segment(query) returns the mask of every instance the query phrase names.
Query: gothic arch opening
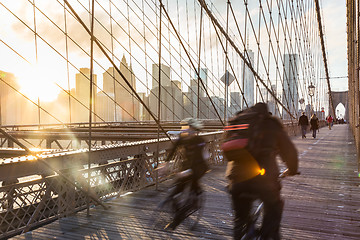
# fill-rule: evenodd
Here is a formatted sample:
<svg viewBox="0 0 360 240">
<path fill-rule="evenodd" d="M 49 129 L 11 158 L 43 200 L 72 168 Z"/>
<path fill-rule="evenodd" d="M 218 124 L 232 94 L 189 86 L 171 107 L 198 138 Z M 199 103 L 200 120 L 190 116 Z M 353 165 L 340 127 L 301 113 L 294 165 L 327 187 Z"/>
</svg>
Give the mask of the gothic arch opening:
<svg viewBox="0 0 360 240">
<path fill-rule="evenodd" d="M 336 118 L 341 119 L 345 117 L 345 114 L 346 110 L 344 104 L 340 102 L 335 108 L 335 110 Z"/>
<path fill-rule="evenodd" d="M 331 93 L 334 106 L 335 110 L 335 117 L 339 118 L 344 118 L 344 120 L 348 121 L 348 91 L 337 92 L 333 92 L 333 90 Z M 330 108 L 330 103 L 329 105 L 329 113 L 333 115 L 332 111 Z"/>
</svg>

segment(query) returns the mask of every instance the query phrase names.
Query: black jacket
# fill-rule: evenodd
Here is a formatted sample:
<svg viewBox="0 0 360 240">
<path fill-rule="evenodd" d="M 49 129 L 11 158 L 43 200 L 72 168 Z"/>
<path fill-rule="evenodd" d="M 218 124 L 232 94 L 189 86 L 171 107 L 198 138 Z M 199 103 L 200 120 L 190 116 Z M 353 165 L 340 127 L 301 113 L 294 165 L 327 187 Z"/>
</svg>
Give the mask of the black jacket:
<svg viewBox="0 0 360 240">
<path fill-rule="evenodd" d="M 303 116 L 300 116 L 298 124 L 299 125 L 303 126 L 304 125 L 309 125 L 308 117 L 305 115 L 301 115 Z"/>
<path fill-rule="evenodd" d="M 181 150 L 183 148 L 182 152 L 184 157 L 185 157 L 181 163 L 181 170 L 192 169 L 196 177 L 199 177 L 204 174 L 207 170 L 208 166 L 206 162 L 203 157 L 203 149 L 205 145 L 205 141 L 201 136 L 195 135 L 191 135 L 185 136 L 181 133 L 180 136 L 175 142 L 166 160 L 169 161 L 173 156 L 177 150 Z"/>
<path fill-rule="evenodd" d="M 260 122 L 257 123 L 257 135 L 254 139 L 253 147 L 249 147 L 248 149 L 250 153 L 255 159 L 261 168 L 264 168 L 267 179 L 278 180 L 279 168 L 277 163 L 276 156 L 279 155 L 289 169 L 290 174 L 296 174 L 298 170 L 298 159 L 297 150 L 284 129 L 280 121 L 275 117 L 269 115 L 268 113 L 266 104 L 262 103 L 258 103 L 253 107 L 256 107 L 255 111 L 258 111 Z M 236 176 L 239 172 L 239 165 L 244 162 L 240 159 L 237 163 L 231 160 L 228 164 L 227 173 L 226 173 L 231 183 L 239 182 L 240 179 L 245 179 L 241 176 Z M 239 150 L 240 158 L 248 158 Z"/>
<path fill-rule="evenodd" d="M 258 162 L 260 166 L 266 170 L 265 174 L 272 178 L 277 179 L 279 174 L 279 170 L 276 158 L 279 154 L 282 160 L 293 174 L 297 173 L 298 169 L 298 159 L 297 150 L 283 127 L 281 123 L 277 118 L 269 116 L 262 121 L 261 126 L 262 133 L 260 137 L 257 138 L 256 146 L 258 150 L 252 152 L 253 155 Z"/>
<path fill-rule="evenodd" d="M 317 118 L 311 118 L 310 121 L 311 129 L 317 130 L 319 127 L 319 119 Z"/>
</svg>

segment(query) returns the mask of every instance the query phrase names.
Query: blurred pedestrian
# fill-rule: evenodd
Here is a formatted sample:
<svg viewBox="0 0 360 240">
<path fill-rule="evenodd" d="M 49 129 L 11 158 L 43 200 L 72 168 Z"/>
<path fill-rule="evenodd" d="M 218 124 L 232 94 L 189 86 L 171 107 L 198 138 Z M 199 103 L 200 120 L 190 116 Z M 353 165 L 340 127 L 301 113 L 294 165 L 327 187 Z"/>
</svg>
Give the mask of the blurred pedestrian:
<svg viewBox="0 0 360 240">
<path fill-rule="evenodd" d="M 316 115 L 317 114 L 313 114 L 310 120 L 310 130 L 312 130 L 313 131 L 313 135 L 312 133 L 313 138 L 316 138 L 316 132 L 319 128 L 319 120 Z"/>
<path fill-rule="evenodd" d="M 331 115 L 329 113 L 329 115 L 326 119 L 328 124 L 329 130 L 331 130 L 332 122 L 333 124 L 333 119 Z"/>
<path fill-rule="evenodd" d="M 307 126 L 309 125 L 309 121 L 307 115 L 306 117 L 305 112 L 302 112 L 302 116 L 300 116 L 299 120 L 298 125 L 301 126 L 302 136 L 302 138 L 306 138 L 306 136 Z"/>
</svg>

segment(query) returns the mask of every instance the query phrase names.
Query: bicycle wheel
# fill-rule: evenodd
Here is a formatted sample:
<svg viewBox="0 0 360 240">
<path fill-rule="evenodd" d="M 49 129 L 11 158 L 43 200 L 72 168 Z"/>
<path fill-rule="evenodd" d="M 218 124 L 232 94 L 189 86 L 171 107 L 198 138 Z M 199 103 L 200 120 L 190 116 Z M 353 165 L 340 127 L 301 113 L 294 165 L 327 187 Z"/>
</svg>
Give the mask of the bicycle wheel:
<svg viewBox="0 0 360 240">
<path fill-rule="evenodd" d="M 253 220 L 255 224 L 254 224 L 257 229 L 260 229 L 263 219 L 263 208 L 264 210 L 263 202 L 259 200 L 258 202 L 257 200 L 257 205 L 256 203 L 254 207 L 255 209 L 255 210 L 253 214 Z"/>
<path fill-rule="evenodd" d="M 184 225 L 191 230 L 194 230 L 203 214 L 204 204 L 205 200 L 205 196 L 204 192 L 199 193 L 201 194 L 192 193 L 192 195 L 189 199 L 189 203 L 187 212 L 186 217 L 184 220 Z"/>
<path fill-rule="evenodd" d="M 250 220 L 247 227 L 247 232 L 243 238 L 240 239 L 242 240 L 250 240 L 254 239 L 259 236 L 259 234 L 261 226 L 263 219 L 263 202 L 262 202 L 258 200 L 253 203 L 253 207 L 251 213 Z"/>
<path fill-rule="evenodd" d="M 151 224 L 153 229 L 160 230 L 164 230 L 167 225 L 172 222 L 174 214 L 174 209 L 172 205 L 173 204 L 171 200 L 170 199 L 166 199 L 161 202 L 153 212 L 152 215 L 150 224 Z"/>
</svg>

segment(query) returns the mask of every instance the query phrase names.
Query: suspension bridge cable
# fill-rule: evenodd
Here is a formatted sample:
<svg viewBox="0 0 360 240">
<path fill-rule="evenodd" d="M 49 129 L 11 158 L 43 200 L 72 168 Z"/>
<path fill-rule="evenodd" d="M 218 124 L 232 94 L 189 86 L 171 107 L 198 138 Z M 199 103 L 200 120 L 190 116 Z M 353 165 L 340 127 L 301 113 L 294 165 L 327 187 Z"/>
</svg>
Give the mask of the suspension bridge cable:
<svg viewBox="0 0 360 240">
<path fill-rule="evenodd" d="M 128 86 L 138 99 L 146 110 L 148 111 L 152 118 L 153 118 L 160 128 L 169 139 L 171 141 L 172 141 L 170 137 L 161 125 L 159 121 L 152 112 L 146 105 L 144 102 L 136 92 L 134 88 L 131 85 L 123 74 L 118 68 L 108 55 L 101 45 L 98 40 L 94 37 L 95 38 L 94 41 L 103 53 L 120 75 Z M 64 0 L 65 3 L 73 13 L 76 17 L 79 22 L 84 28 L 86 31 L 86 32 L 90 34 L 90 32 L 89 30 L 78 14 L 76 12 L 71 6 L 68 2 L 67 0 Z"/>
<path fill-rule="evenodd" d="M 318 22 L 318 26 L 321 43 L 321 47 L 322 51 L 324 64 L 325 68 L 326 80 L 327 80 L 328 88 L 330 103 L 331 107 L 333 111 L 333 115 L 335 118 L 335 110 L 331 93 L 331 89 L 329 76 L 328 69 L 326 52 L 325 47 L 323 31 L 323 27 L 322 25 L 320 11 L 319 0 L 315 0 L 317 17 Z"/>
<path fill-rule="evenodd" d="M 52 46 L 44 39 L 39 35 L 37 36 L 43 41 L 50 47 L 60 56 L 73 66 L 75 69 L 79 70 L 61 54 Z M 28 25 L 15 14 L 9 9 L 1 3 L 0 3 L 3 7 L 15 17 L 26 26 L 29 30 L 33 31 Z M 84 104 L 77 100 L 79 103 L 87 109 L 88 109 L 88 107 L 84 105 Z M 88 76 L 87 76 L 83 73 L 80 71 L 81 74 L 89 80 Z M 23 59 L 28 63 L 30 64 L 30 62 L 23 57 L 20 57 Z M 62 88 L 60 88 L 64 91 L 69 94 L 72 94 Z M 35 104 L 39 109 L 40 104 Z M 15 90 L 20 93 L 17 89 L 13 88 Z M 42 13 L 42 11 L 38 9 L 37 10 Z M 30 100 L 30 103 L 31 101 L 34 105 L 34 102 Z M 25 98 L 29 100 L 29 98 L 27 97 Z M 15 53 L 20 54 L 15 51 Z M 24 96 L 26 96 L 22 94 L 22 93 L 20 94 Z M 55 85 L 59 86 L 58 84 Z M 97 85 L 94 86 L 98 87 Z M 75 97 L 72 98 L 76 99 Z M 47 111 L 44 112 L 48 113 Z M 49 20 L 51 21 L 50 18 Z M 107 95 L 105 92 L 104 93 Z M 120 104 L 119 106 L 121 107 Z M 61 120 L 60 122 L 62 123 Z M 8 46 L 7 44 L 6 46 Z M 41 109 L 43 109 L 42 107 Z"/>
<path fill-rule="evenodd" d="M 207 95 L 209 100 L 213 106 L 214 109 L 219 119 L 222 124 L 223 125 L 224 125 L 223 121 L 222 121 L 220 116 L 207 90 L 205 85 L 200 77 L 200 73 L 197 71 L 195 66 L 189 54 L 181 40 L 181 39 L 172 22 L 167 12 L 162 3 L 162 0 L 160 0 L 161 6 L 164 10 L 165 13 L 173 28 L 173 29 L 182 45 L 184 50 L 187 55 L 192 66 L 196 73 L 201 83 L 203 88 L 204 88 L 205 92 Z"/>
<path fill-rule="evenodd" d="M 171 108 L 161 101 L 166 108 L 174 114 L 176 113 L 171 109 Z M 167 89 L 163 87 L 163 89 L 167 94 L 171 95 L 171 94 Z M 181 104 L 176 98 L 175 100 L 176 102 L 181 105 Z M 116 9 L 120 12 L 119 8 L 115 6 Z M 168 74 L 165 72 L 161 72 L 166 75 Z M 119 25 L 119 23 L 116 24 L 120 26 L 118 27 L 122 27 Z M 190 88 L 188 88 L 192 91 L 194 91 Z M 131 37 L 127 34 L 129 33 L 126 33 L 129 37 Z M 146 41 L 147 41 L 145 37 L 144 39 Z M 157 52 L 158 54 L 157 50 L 153 49 Z M 170 44 L 170 41 L 167 42 Z M 134 28 L 136 29 L 135 25 Z M 155 62 L 154 60 L 151 61 Z M 122 44 L 120 43 L 119 43 L 120 45 Z M 164 45 L 163 45 L 164 47 L 166 46 Z M 129 54 L 131 54 L 130 51 Z M 150 59 L 152 58 L 150 57 L 149 57 Z M 169 78 L 171 77 L 169 76 L 168 76 Z M 141 79 L 140 82 L 142 82 Z M 187 111 L 186 108 L 185 111 Z M 106 12 L 105 9 L 104 11 Z M 179 54 L 178 51 L 177 53 Z M 156 95 L 155 97 L 157 98 Z M 179 116 L 178 118 L 180 119 Z"/>
<path fill-rule="evenodd" d="M 230 44 L 233 46 L 234 50 L 236 50 L 237 54 L 241 57 L 246 64 L 253 73 L 260 81 L 267 90 L 267 91 L 271 93 L 271 94 L 274 98 L 283 108 L 290 116 L 290 117 L 295 118 L 291 112 L 281 103 L 277 97 L 273 92 L 273 91 L 268 88 L 265 83 L 260 77 L 259 75 L 254 69 L 251 64 L 251 63 L 248 62 L 244 56 L 239 50 L 236 46 L 234 42 L 232 40 L 226 33 L 225 31 L 219 23 L 214 17 L 208 8 L 204 0 L 198 0 L 200 4 L 204 9 L 207 12 L 208 16 L 212 18 L 214 23 L 226 38 L 228 38 Z"/>
</svg>

